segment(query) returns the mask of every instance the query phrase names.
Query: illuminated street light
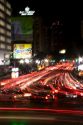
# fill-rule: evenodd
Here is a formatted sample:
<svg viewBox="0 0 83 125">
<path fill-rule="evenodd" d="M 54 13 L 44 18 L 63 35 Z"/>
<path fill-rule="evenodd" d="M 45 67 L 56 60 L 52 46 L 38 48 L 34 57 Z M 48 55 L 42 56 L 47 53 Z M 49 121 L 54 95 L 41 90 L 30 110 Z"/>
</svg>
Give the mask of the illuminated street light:
<svg viewBox="0 0 83 125">
<path fill-rule="evenodd" d="M 61 54 L 65 54 L 67 52 L 65 51 L 67 50 L 63 49 L 58 52 Z"/>
</svg>

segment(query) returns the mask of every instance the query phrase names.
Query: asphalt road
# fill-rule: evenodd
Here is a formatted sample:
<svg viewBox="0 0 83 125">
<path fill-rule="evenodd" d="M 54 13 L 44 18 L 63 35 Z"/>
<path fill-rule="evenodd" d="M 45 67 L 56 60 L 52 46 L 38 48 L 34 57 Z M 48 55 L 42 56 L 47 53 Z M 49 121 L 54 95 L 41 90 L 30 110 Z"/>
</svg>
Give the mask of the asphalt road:
<svg viewBox="0 0 83 125">
<path fill-rule="evenodd" d="M 76 110 L 81 110 L 82 112 L 83 108 L 83 98 L 56 98 L 56 100 L 52 102 L 42 102 L 41 100 L 41 102 L 37 100 L 36 101 L 32 100 L 33 101 L 27 100 L 25 100 L 21 101 L 23 100 L 15 102 L 7 101 L 9 102 L 5 101 L 0 102 L 0 108 L 3 107 L 13 107 L 14 108 L 15 107 L 20 108 L 18 107 L 24 108 L 22 107 L 31 108 L 44 108 L 59 109 L 65 109 L 63 110 L 67 109 Z"/>
<path fill-rule="evenodd" d="M 83 123 L 83 98 L 59 98 L 57 96 L 54 102 L 47 103 L 49 102 L 41 102 L 36 100 L 34 103 L 34 101 L 26 100 L 20 100 L 17 102 L 10 102 L 12 101 L 7 102 L 7 100 L 2 102 L 0 102 L 0 125 L 33 125 L 33 124 L 36 125 L 38 124 L 43 125 L 45 124 L 50 125 L 69 125 L 74 125 L 72 124 L 78 125 L 82 125 Z M 43 78 L 44 74 L 48 74 L 48 70 L 46 73 L 46 71 L 36 75 L 38 76 L 33 78 L 32 79 L 33 75 L 32 74 L 31 79 L 29 79 L 28 83 L 32 83 L 36 81 L 34 80 L 39 80 L 42 75 Z M 64 82 L 64 85 L 70 88 L 70 87 L 73 87 L 74 84 L 75 87 L 75 82 L 72 82 L 72 85 L 70 84 L 67 83 L 71 80 L 68 74 L 67 76 L 66 70 L 65 72 L 65 76 L 66 78 Z M 61 74 L 64 72 L 62 71 L 55 71 L 57 72 L 55 73 L 60 72 L 59 85 L 60 89 L 61 88 L 64 78 L 64 73 L 61 77 Z M 27 86 L 27 82 L 24 82 L 21 87 L 24 88 L 28 87 Z M 5 90 L 6 88 L 7 87 L 11 88 L 10 87 L 12 84 L 9 83 L 9 86 L 7 86 L 6 85 Z M 18 83 L 19 82 L 14 82 L 14 85 Z M 48 81 L 49 81 L 48 77 L 47 80 Z M 47 85 L 47 82 L 46 83 Z M 77 82 L 76 83 L 77 85 Z"/>
<path fill-rule="evenodd" d="M 46 110 L 48 111 L 44 110 L 46 111 L 42 110 L 28 110 L 30 109 L 26 110 L 28 109 L 24 110 L 25 109 L 16 110 L 16 107 L 14 110 L 10 109 L 9 111 L 4 109 L 5 110 L 0 110 L 0 125 L 3 125 L 1 124 L 6 125 L 34 125 L 32 124 L 36 125 L 40 124 L 41 125 L 46 125 L 44 124 L 51 125 L 66 125 L 64 124 L 70 125 L 74 125 L 72 124 L 78 125 L 76 124 L 82 125 L 83 123 L 83 114 L 80 114 L 82 113 L 78 111 L 77 113 L 76 111 L 71 113 L 71 110 L 67 111 L 69 110 L 65 111 L 67 110 L 57 110 L 53 111 L 49 110 L 50 111 Z"/>
<path fill-rule="evenodd" d="M 82 125 L 83 123 L 83 99 L 77 99 L 61 98 L 62 99 L 58 98 L 55 102 L 47 103 L 41 102 L 30 102 L 28 99 L 28 101 L 14 102 L 0 102 L 0 125 L 34 125 L 32 124 L 37 125 L 39 124 L 42 125 L 48 124 L 46 125 L 67 125 L 74 125 L 72 124 L 78 125 Z"/>
</svg>

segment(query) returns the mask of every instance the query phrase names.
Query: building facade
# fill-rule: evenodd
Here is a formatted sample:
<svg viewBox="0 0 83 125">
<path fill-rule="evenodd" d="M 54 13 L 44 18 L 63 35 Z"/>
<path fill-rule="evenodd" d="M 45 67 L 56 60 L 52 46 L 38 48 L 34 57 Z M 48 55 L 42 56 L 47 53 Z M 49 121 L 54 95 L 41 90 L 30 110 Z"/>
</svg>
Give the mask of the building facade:
<svg viewBox="0 0 83 125">
<path fill-rule="evenodd" d="M 11 18 L 10 20 L 11 12 L 11 5 L 6 1 L 8 0 L 0 0 L 0 65 L 9 64 L 9 56 L 11 52 L 12 48 L 11 43 Z"/>
<path fill-rule="evenodd" d="M 59 53 L 59 49 L 63 49 L 63 45 L 62 44 L 64 40 L 63 29 L 63 24 L 59 19 L 55 19 L 50 21 L 49 20 L 45 21 L 42 17 L 36 16 L 34 16 L 33 32 L 33 53 L 43 52 L 47 54 L 54 53 L 56 52 L 56 49 Z"/>
<path fill-rule="evenodd" d="M 46 52 L 48 49 L 48 34 L 47 36 L 48 31 L 48 27 L 44 25 L 44 22 L 42 17 L 38 16 L 34 16 L 33 30 L 33 54 L 38 54 L 38 52 Z"/>
</svg>

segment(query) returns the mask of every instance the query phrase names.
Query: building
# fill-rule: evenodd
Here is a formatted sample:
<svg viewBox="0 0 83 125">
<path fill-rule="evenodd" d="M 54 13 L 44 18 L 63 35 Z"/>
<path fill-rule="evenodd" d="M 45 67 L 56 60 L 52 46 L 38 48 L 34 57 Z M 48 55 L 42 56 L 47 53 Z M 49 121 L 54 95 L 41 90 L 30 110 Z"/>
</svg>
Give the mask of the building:
<svg viewBox="0 0 83 125">
<path fill-rule="evenodd" d="M 9 64 L 9 56 L 11 52 L 12 47 L 11 46 L 11 22 L 10 18 L 11 14 L 11 5 L 5 0 L 0 0 L 0 65 Z"/>
<path fill-rule="evenodd" d="M 33 54 L 38 54 L 38 52 L 47 52 L 48 50 L 48 43 L 47 45 L 48 41 L 48 34 L 47 36 L 48 30 L 48 28 L 45 24 L 44 26 L 44 21 L 42 17 L 40 16 L 34 16 L 33 30 Z"/>
<path fill-rule="evenodd" d="M 64 37 L 63 28 L 63 24 L 62 20 L 56 18 L 51 22 L 50 27 L 50 50 L 53 52 L 58 51 L 59 53 L 59 50 L 64 48 Z"/>
<path fill-rule="evenodd" d="M 43 18 L 38 16 L 34 16 L 33 32 L 33 53 L 36 54 L 39 52 L 43 52 L 48 54 L 51 53 L 55 53 L 57 49 L 58 53 L 59 51 L 59 49 L 63 49 L 63 47 L 62 43 L 64 40 L 63 28 L 63 24 L 60 20 L 56 18 L 52 20 L 46 20 Z"/>
</svg>

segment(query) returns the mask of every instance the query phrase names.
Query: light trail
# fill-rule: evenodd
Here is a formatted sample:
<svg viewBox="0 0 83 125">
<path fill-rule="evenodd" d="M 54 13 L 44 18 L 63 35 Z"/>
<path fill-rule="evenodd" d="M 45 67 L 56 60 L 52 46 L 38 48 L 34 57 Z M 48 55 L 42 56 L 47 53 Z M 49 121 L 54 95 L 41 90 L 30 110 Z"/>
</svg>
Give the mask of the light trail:
<svg viewBox="0 0 83 125">
<path fill-rule="evenodd" d="M 9 120 L 11 119 L 15 120 L 13 119 L 18 120 L 38 120 L 36 121 L 41 120 L 48 121 L 52 120 L 53 122 L 55 119 L 55 117 L 51 116 L 52 117 L 48 116 L 50 117 L 46 116 L 40 116 L 42 117 L 36 116 L 38 117 L 34 116 L 20 116 L 14 115 L 12 116 L 8 115 L 10 116 L 0 116 L 1 121 L 3 119 Z"/>
<path fill-rule="evenodd" d="M 45 108 L 15 108 L 9 107 L 11 108 L 6 107 L 8 108 L 0 107 L 0 111 L 42 111 L 40 112 L 44 111 L 57 113 L 64 114 L 78 115 L 82 115 L 83 117 L 83 111 L 81 110 L 67 110 L 65 109 L 66 110 L 61 109 L 63 110 L 59 109 L 55 109 Z"/>
<path fill-rule="evenodd" d="M 59 92 L 57 93 L 61 93 L 65 95 L 67 94 L 65 93 L 71 93 L 69 94 L 77 93 L 79 95 L 83 95 L 83 91 L 81 91 L 79 90 L 83 88 L 83 85 L 75 79 L 70 75 L 70 70 L 74 69 L 73 68 L 73 63 L 71 63 L 67 62 L 69 63 L 64 63 L 58 64 L 54 66 L 47 67 L 47 68 L 38 72 L 33 72 L 33 73 L 21 76 L 20 77 L 15 79 L 3 81 L 1 83 L 3 84 L 2 89 L 3 90 L 5 90 L 18 87 L 20 89 L 23 91 L 26 89 L 27 91 L 31 89 L 30 86 L 31 85 L 33 85 L 33 89 L 36 90 L 36 89 L 35 85 L 36 87 L 35 81 L 36 83 L 39 82 L 39 84 L 44 85 L 42 86 L 46 85 L 50 86 L 53 91 L 56 90 Z M 56 85 L 58 86 L 56 87 L 54 87 L 53 84 Z M 76 87 L 79 86 L 80 86 L 80 88 Z M 54 79 L 54 84 L 53 82 Z"/>
<path fill-rule="evenodd" d="M 37 76 L 29 81 L 28 81 L 21 86 L 20 85 L 21 90 L 25 89 L 26 87 L 32 84 L 40 79 L 44 76 L 50 73 L 48 72 L 44 73 L 46 74 L 41 74 Z"/>
</svg>

